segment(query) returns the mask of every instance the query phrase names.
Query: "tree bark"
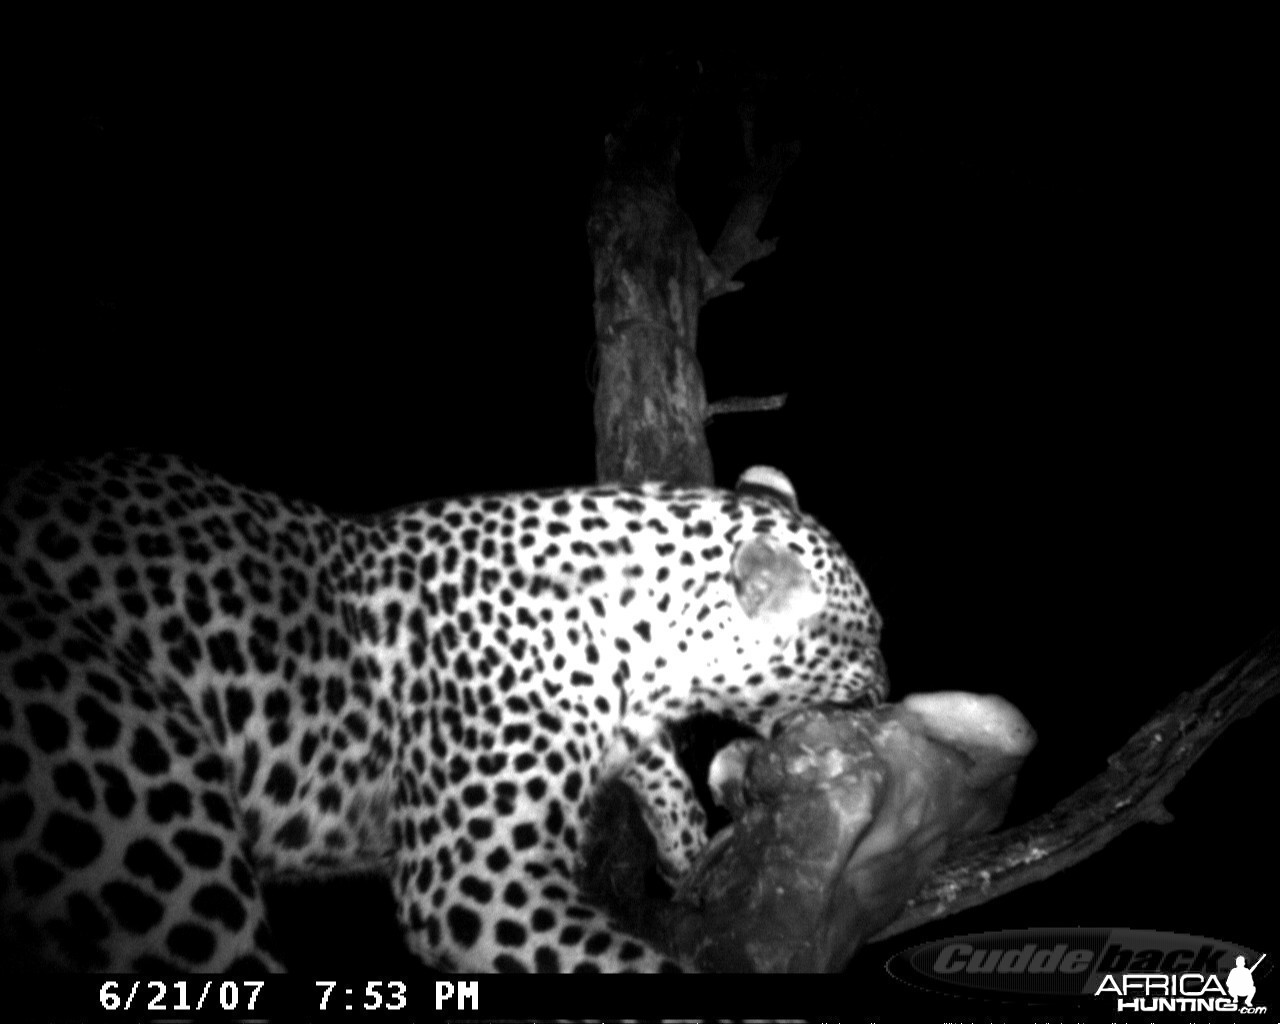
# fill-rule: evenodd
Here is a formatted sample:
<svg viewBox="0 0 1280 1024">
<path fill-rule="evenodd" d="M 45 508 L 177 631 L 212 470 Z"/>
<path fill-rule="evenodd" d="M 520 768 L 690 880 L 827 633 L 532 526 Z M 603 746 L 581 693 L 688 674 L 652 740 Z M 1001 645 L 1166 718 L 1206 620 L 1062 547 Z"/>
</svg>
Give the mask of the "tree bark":
<svg viewBox="0 0 1280 1024">
<path fill-rule="evenodd" d="M 634 483 L 651 480 L 710 487 L 715 479 L 705 432 L 706 398 L 701 368 L 696 353 L 698 312 L 702 301 L 706 256 L 700 251 L 693 225 L 680 209 L 667 183 L 624 184 L 609 180 L 598 192 L 588 227 L 595 289 L 595 318 L 599 374 L 594 412 L 597 443 L 597 477 L 600 482 Z"/>
<path fill-rule="evenodd" d="M 769 256 L 777 242 L 757 237 L 780 179 L 799 153 L 796 144 L 780 147 L 758 161 L 750 151 L 751 110 L 744 110 L 743 133 L 752 171 L 737 183 L 737 196 L 710 257 L 701 249 L 694 225 L 675 199 L 674 172 L 680 156 L 679 118 L 658 116 L 641 108 L 633 115 L 622 138 L 610 137 L 606 146 L 607 166 L 593 199 L 587 230 L 592 262 L 598 374 L 594 415 L 597 441 L 597 480 L 630 483 L 654 480 L 686 485 L 713 486 L 715 474 L 704 426 L 710 415 L 779 408 L 786 396 L 723 400 L 709 409 L 702 370 L 697 357 L 698 317 L 702 304 L 743 287 L 731 278 L 749 263 Z"/>
</svg>

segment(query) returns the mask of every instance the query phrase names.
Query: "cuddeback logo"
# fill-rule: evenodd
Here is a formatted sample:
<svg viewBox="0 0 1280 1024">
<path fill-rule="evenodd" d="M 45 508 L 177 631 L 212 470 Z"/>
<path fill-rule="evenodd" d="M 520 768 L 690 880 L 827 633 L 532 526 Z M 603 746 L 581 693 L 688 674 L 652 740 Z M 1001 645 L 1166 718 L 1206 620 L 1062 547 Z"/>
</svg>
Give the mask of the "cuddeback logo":
<svg viewBox="0 0 1280 1024">
<path fill-rule="evenodd" d="M 1267 1009 L 1255 999 L 1261 975 L 1270 971 L 1264 953 L 1214 939 L 1169 933 L 1113 929 L 1047 929 L 1012 932 L 984 933 L 944 939 L 908 949 L 892 957 L 886 966 L 890 974 L 901 982 L 949 994 L 988 995 L 996 992 L 1013 1000 L 1030 1002 L 1107 1000 L 1116 1010 L 1201 1012 L 1210 1011 L 1265 1014 Z"/>
</svg>

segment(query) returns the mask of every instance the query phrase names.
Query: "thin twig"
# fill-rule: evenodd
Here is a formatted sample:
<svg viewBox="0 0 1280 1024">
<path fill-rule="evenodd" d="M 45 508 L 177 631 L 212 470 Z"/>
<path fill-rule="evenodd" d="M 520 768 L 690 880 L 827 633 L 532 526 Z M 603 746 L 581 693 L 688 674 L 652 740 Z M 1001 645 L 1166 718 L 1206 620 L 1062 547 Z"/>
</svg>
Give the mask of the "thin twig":
<svg viewBox="0 0 1280 1024">
<path fill-rule="evenodd" d="M 787 392 L 768 396 L 743 396 L 718 400 L 707 405 L 704 421 L 709 421 L 715 416 L 735 413 L 767 411 L 783 408 L 788 397 Z"/>
</svg>

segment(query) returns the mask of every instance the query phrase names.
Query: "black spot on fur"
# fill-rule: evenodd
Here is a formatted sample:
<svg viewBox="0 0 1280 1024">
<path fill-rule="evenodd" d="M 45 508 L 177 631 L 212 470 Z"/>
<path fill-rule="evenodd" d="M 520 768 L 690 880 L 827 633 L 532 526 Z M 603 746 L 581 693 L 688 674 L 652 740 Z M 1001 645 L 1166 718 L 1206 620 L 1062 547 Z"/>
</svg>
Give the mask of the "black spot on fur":
<svg viewBox="0 0 1280 1024">
<path fill-rule="evenodd" d="M 37 897 L 43 895 L 59 883 L 65 877 L 64 872 L 53 864 L 38 855 L 25 851 L 16 855 L 13 863 L 14 879 L 19 891 L 30 897 Z"/>
<path fill-rule="evenodd" d="M 241 758 L 239 791 L 242 796 L 248 794 L 253 786 L 257 771 L 260 765 L 260 752 L 256 743 L 247 742 Z"/>
<path fill-rule="evenodd" d="M 160 845 L 150 838 L 142 838 L 131 843 L 125 853 L 124 862 L 126 868 L 134 875 L 140 878 L 149 878 L 158 889 L 165 892 L 173 890 L 182 879 L 182 871 L 175 861 L 168 855 Z"/>
<path fill-rule="evenodd" d="M 103 520 L 98 526 L 99 531 L 94 534 L 91 544 L 95 553 L 105 558 L 121 555 L 126 552 L 126 545 L 119 535 L 119 525 L 109 520 Z M 114 531 L 109 530 L 114 527 Z"/>
<path fill-rule="evenodd" d="M 85 677 L 88 684 L 93 690 L 112 703 L 120 703 L 123 699 L 123 693 L 119 684 L 114 680 L 99 673 L 89 672 Z"/>
<path fill-rule="evenodd" d="M 264 787 L 264 792 L 273 798 L 278 805 L 287 804 L 293 797 L 296 790 L 297 776 L 293 769 L 283 761 L 277 761 L 272 767 Z"/>
<path fill-rule="evenodd" d="M 42 846 L 69 867 L 84 867 L 93 862 L 100 855 L 103 845 L 102 835 L 92 823 L 56 810 L 49 817 L 41 836 Z"/>
<path fill-rule="evenodd" d="M 208 624 L 212 617 L 212 612 L 205 598 L 203 583 L 198 577 L 193 574 L 188 577 L 188 595 L 184 603 L 184 607 L 188 617 L 195 626 L 202 627 Z M 199 591 L 190 589 L 192 579 L 200 582 Z"/>
<path fill-rule="evenodd" d="M 140 618 L 144 617 L 148 609 L 147 603 L 142 594 L 135 592 L 121 594 L 120 599 L 121 605 L 128 613 L 136 618 Z"/>
<path fill-rule="evenodd" d="M 224 844 L 218 837 L 190 829 L 181 829 L 174 835 L 173 842 L 186 860 L 193 867 L 209 869 L 215 868 L 222 862 L 224 851 Z"/>
<path fill-rule="evenodd" d="M 69 592 L 73 598 L 79 601 L 86 601 L 92 598 L 96 591 L 101 585 L 101 578 L 95 567 L 91 565 L 87 565 L 69 578 L 67 582 Z"/>
<path fill-rule="evenodd" d="M 108 810 L 118 818 L 127 818 L 136 802 L 136 798 L 126 776 L 118 769 L 108 764 L 97 764 L 93 769 L 106 785 L 102 795 Z"/>
<path fill-rule="evenodd" d="M 231 877 L 238 891 L 247 899 L 254 899 L 257 894 L 257 886 L 252 872 L 243 858 L 236 856 L 231 859 Z"/>
<path fill-rule="evenodd" d="M 279 630 L 274 622 L 262 616 L 256 616 L 252 622 L 253 634 L 249 641 L 249 651 L 254 661 L 255 667 L 264 674 L 275 672 L 278 666 L 279 660 L 276 651 L 279 639 Z"/>
<path fill-rule="evenodd" d="M 332 676 L 326 681 L 325 692 L 325 702 L 330 711 L 336 714 L 341 711 L 345 702 L 345 687 L 341 679 L 336 676 Z"/>
<path fill-rule="evenodd" d="M 255 808 L 251 807 L 243 810 L 243 823 L 242 832 L 246 842 L 251 847 L 256 847 L 260 841 L 262 829 L 260 812 Z"/>
<path fill-rule="evenodd" d="M 595 932 L 586 941 L 584 945 L 584 949 L 587 953 L 597 956 L 605 952 L 612 942 L 612 936 L 605 932 Z"/>
<path fill-rule="evenodd" d="M 460 890 L 471 899 L 480 904 L 488 904 L 493 898 L 493 887 L 488 883 L 472 875 L 465 875 L 459 885 Z"/>
<path fill-rule="evenodd" d="M 283 824 L 277 831 L 274 838 L 276 843 L 286 849 L 294 850 L 301 849 L 306 846 L 310 838 L 310 828 L 305 816 L 301 812 L 294 815 Z"/>
<path fill-rule="evenodd" d="M 290 712 L 290 702 L 287 692 L 282 688 L 275 688 L 268 695 L 263 706 L 264 714 L 269 718 L 287 718 Z"/>
<path fill-rule="evenodd" d="M 16 785 L 24 781 L 30 769 L 30 757 L 25 750 L 8 743 L 0 743 L 0 781 Z"/>
<path fill-rule="evenodd" d="M 80 549 L 80 543 L 74 535 L 63 532 L 57 524 L 50 522 L 41 529 L 36 538 L 36 544 L 39 551 L 51 560 L 61 562 L 72 558 Z"/>
<path fill-rule="evenodd" d="M 115 745 L 122 726 L 118 718 L 112 714 L 92 695 L 84 695 L 77 700 L 75 710 L 83 725 L 83 735 L 85 744 L 92 749 L 105 749 Z"/>
<path fill-rule="evenodd" d="M 71 894 L 66 900 L 70 925 L 90 942 L 100 942 L 107 937 L 111 926 L 95 901 L 85 893 L 77 892 Z"/>
<path fill-rule="evenodd" d="M 192 909 L 204 918 L 221 922 L 233 931 L 241 929 L 248 917 L 243 902 L 229 889 L 223 885 L 214 883 L 203 886 L 196 893 L 192 900 Z"/>
<path fill-rule="evenodd" d="M 149 818 L 156 823 L 164 825 L 176 817 L 189 818 L 192 810 L 192 798 L 190 792 L 185 786 L 171 782 L 150 790 L 147 797 L 146 807 Z"/>
<path fill-rule="evenodd" d="M 114 630 L 117 620 L 115 613 L 109 607 L 99 606 L 89 613 L 90 622 L 102 636 L 109 636 Z"/>
<path fill-rule="evenodd" d="M 239 647 L 235 634 L 228 629 L 208 638 L 206 646 L 214 670 L 223 674 L 243 675 L 247 669 L 247 665 Z"/>
<path fill-rule="evenodd" d="M 208 783 L 222 782 L 227 776 L 226 764 L 219 754 L 212 752 L 197 760 L 192 766 L 192 770 L 196 777 L 202 781 Z"/>
<path fill-rule="evenodd" d="M 113 881 L 102 886 L 102 898 L 120 925 L 130 932 L 141 934 L 153 928 L 163 917 L 163 905 L 156 899 L 137 886 L 129 882 Z"/>
<path fill-rule="evenodd" d="M 165 732 L 170 741 L 170 747 L 180 758 L 190 758 L 195 752 L 199 744 L 195 736 L 180 722 L 175 718 L 167 718 L 165 722 Z"/>
<path fill-rule="evenodd" d="M 228 686 L 226 692 L 227 726 L 234 735 L 242 732 L 244 724 L 253 711 L 254 705 L 252 695 L 249 690 L 234 686 Z"/>
<path fill-rule="evenodd" d="M 33 740 L 43 753 L 56 753 L 65 748 L 69 735 L 69 728 L 67 720 L 61 713 L 42 703 L 31 703 L 26 708 L 26 715 Z"/>
<path fill-rule="evenodd" d="M 132 764 L 145 774 L 156 775 L 166 772 L 170 766 L 170 758 L 167 752 L 154 733 L 144 725 L 135 730 L 134 741 L 130 751 Z"/>
<path fill-rule="evenodd" d="M 447 926 L 453 941 L 463 948 L 469 948 L 477 941 L 481 928 L 481 919 L 476 913 L 464 907 L 455 904 L 449 908 L 445 916 Z"/>
<path fill-rule="evenodd" d="M 214 739 L 221 744 L 227 740 L 227 725 L 223 720 L 223 710 L 218 702 L 218 692 L 211 685 L 200 698 L 200 708 L 214 728 Z"/>
<path fill-rule="evenodd" d="M 235 825 L 231 806 L 222 794 L 217 792 L 207 791 L 201 796 L 201 803 L 207 816 L 216 824 L 222 825 L 229 831 L 233 830 Z"/>
<path fill-rule="evenodd" d="M 551 947 L 541 946 L 534 953 L 536 971 L 543 973 L 557 973 L 561 971 L 559 956 Z"/>
<path fill-rule="evenodd" d="M 21 637 L 15 632 L 2 622 L 0 622 L 0 653 L 9 653 L 18 649 L 22 643 Z"/>
<path fill-rule="evenodd" d="M 91 658 L 103 656 L 101 648 L 79 637 L 72 636 L 65 639 L 62 646 L 62 652 L 65 658 L 78 664 L 86 664 Z"/>
<path fill-rule="evenodd" d="M 85 812 L 91 812 L 96 804 L 96 798 L 89 775 L 80 764 L 73 762 L 65 762 L 54 770 L 53 777 L 55 786 L 60 796 L 75 803 Z"/>
<path fill-rule="evenodd" d="M 208 962 L 216 949 L 216 943 L 213 933 L 205 926 L 192 923 L 183 923 L 174 926 L 170 931 L 167 940 L 167 946 L 170 952 L 193 964 L 203 964 Z"/>
<path fill-rule="evenodd" d="M 35 804 L 25 792 L 12 792 L 0 797 L 0 839 L 9 840 L 17 839 L 25 832 L 35 813 Z"/>
<path fill-rule="evenodd" d="M 13 666 L 12 681 L 19 688 L 32 691 L 38 691 L 47 687 L 58 693 L 67 685 L 68 671 L 62 661 L 47 653 L 39 653 L 31 658 L 21 660 Z"/>
</svg>

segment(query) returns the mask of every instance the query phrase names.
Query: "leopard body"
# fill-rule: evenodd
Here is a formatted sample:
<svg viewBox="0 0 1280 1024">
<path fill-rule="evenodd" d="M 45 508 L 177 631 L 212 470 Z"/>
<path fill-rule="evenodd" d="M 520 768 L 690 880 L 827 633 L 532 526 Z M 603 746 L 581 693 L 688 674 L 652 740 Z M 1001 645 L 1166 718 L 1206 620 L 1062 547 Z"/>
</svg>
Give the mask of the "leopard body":
<svg viewBox="0 0 1280 1024">
<path fill-rule="evenodd" d="M 791 487 L 777 471 L 750 470 L 738 492 L 654 485 L 592 487 L 438 500 L 365 519 L 234 485 L 177 457 L 129 454 L 27 468 L 10 480 L 0 501 L 0 933 L 7 964 L 136 971 L 282 969 L 261 896 L 264 879 L 374 870 L 390 878 L 406 943 L 427 964 L 469 970 L 657 970 L 679 966 L 582 897 L 576 870 L 594 790 L 606 778 L 621 779 L 637 794 L 665 871 L 676 878 L 706 842 L 704 817 L 665 726 L 700 712 L 728 716 L 761 731 L 798 706 L 878 702 L 887 686 L 878 644 L 881 622 L 851 561 L 831 535 L 797 508 Z"/>
</svg>

